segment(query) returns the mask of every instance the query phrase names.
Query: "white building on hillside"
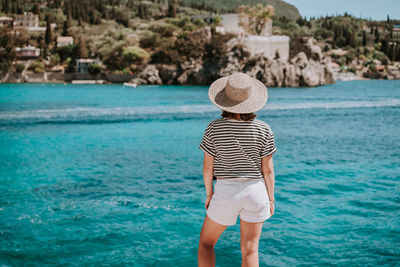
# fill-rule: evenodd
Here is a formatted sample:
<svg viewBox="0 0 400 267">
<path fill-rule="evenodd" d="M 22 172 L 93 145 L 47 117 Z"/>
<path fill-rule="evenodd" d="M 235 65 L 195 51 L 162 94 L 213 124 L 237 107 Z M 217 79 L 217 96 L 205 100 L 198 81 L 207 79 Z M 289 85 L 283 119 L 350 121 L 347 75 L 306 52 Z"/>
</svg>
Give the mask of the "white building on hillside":
<svg viewBox="0 0 400 267">
<path fill-rule="evenodd" d="M 13 18 L 8 17 L 4 16 L 1 16 L 0 19 L 0 27 L 4 27 L 13 28 L 13 24 L 14 24 Z"/>
<path fill-rule="evenodd" d="M 57 47 L 62 47 L 66 46 L 74 44 L 73 43 L 73 37 L 71 36 L 60 36 L 58 37 L 57 38 Z"/>
<path fill-rule="evenodd" d="M 16 47 L 16 53 L 17 51 L 16 57 L 23 60 L 26 59 L 38 58 L 40 55 L 40 49 L 33 46 L 27 45 L 29 46 L 21 47 Z"/>
<path fill-rule="evenodd" d="M 237 34 L 240 36 L 244 35 L 245 33 L 245 31 L 242 26 L 241 28 L 239 25 L 239 18 L 237 14 L 226 14 L 221 16 L 222 18 L 221 25 L 224 30 L 224 32 L 228 32 L 232 33 Z"/>
<path fill-rule="evenodd" d="M 246 37 L 248 38 L 244 38 L 244 44 L 249 48 L 251 55 L 263 53 L 266 58 L 272 59 L 275 58 L 278 53 L 279 57 L 285 61 L 289 60 L 289 47 L 290 37 L 285 35 L 278 35 L 264 36 L 250 35 Z"/>
<path fill-rule="evenodd" d="M 289 49 L 290 37 L 286 35 L 272 35 L 272 21 L 267 22 L 266 26 L 260 35 L 250 35 L 243 27 L 239 26 L 239 18 L 237 14 L 226 14 L 221 16 L 222 18 L 222 26 L 225 30 L 220 30 L 221 33 L 228 32 L 234 33 L 243 39 L 243 43 L 247 46 L 249 51 L 252 55 L 262 53 L 266 57 L 270 59 L 275 58 L 276 54 L 279 54 L 279 57 L 285 61 L 289 60 Z"/>
<path fill-rule="evenodd" d="M 24 12 L 24 14 L 19 14 L 15 15 L 15 22 L 14 20 L 15 26 L 30 27 L 38 27 L 39 23 L 39 19 L 37 14 L 33 14 L 32 12 Z"/>
</svg>

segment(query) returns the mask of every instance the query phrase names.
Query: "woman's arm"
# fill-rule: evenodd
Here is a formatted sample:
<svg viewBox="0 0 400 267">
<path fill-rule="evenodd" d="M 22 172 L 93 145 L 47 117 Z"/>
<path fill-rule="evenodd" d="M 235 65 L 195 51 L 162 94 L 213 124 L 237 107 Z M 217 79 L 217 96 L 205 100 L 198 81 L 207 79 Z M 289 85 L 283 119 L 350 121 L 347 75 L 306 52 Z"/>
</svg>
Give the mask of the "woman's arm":
<svg viewBox="0 0 400 267">
<path fill-rule="evenodd" d="M 212 195 L 213 193 L 213 176 L 214 160 L 214 156 L 212 156 L 206 153 L 204 153 L 203 168 L 203 177 L 205 185 L 206 191 L 206 195 Z"/>
<path fill-rule="evenodd" d="M 210 201 L 213 194 L 213 178 L 214 160 L 214 156 L 212 156 L 206 153 L 204 153 L 203 168 L 203 176 L 206 192 L 206 196 L 207 196 L 205 204 L 205 208 L 207 209 Z"/>
<path fill-rule="evenodd" d="M 264 180 L 267 187 L 268 195 L 271 202 L 274 203 L 275 200 L 274 195 L 274 187 L 275 183 L 274 170 L 273 159 L 272 154 L 265 157 L 261 158 L 262 171 Z"/>
</svg>

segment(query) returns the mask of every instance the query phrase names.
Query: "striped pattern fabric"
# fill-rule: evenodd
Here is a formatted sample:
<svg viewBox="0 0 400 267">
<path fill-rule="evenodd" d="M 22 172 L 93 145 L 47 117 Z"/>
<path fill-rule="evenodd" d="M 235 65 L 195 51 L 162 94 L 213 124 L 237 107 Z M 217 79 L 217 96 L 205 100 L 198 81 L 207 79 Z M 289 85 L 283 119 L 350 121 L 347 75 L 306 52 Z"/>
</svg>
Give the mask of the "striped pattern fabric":
<svg viewBox="0 0 400 267">
<path fill-rule="evenodd" d="M 241 121 L 225 118 L 218 118 L 209 123 L 205 131 L 202 139 L 199 148 L 209 155 L 214 156 L 214 178 L 247 178 L 258 179 L 263 178 L 261 167 L 261 158 L 272 154 L 278 149 L 275 145 L 273 132 L 267 123 L 257 119 L 250 121 Z"/>
</svg>

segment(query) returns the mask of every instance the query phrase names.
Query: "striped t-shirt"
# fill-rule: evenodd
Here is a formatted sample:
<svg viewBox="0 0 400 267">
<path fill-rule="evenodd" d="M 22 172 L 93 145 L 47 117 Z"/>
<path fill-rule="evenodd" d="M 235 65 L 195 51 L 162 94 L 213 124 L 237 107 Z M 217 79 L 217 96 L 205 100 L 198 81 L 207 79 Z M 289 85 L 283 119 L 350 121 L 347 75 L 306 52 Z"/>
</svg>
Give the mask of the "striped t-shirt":
<svg viewBox="0 0 400 267">
<path fill-rule="evenodd" d="M 201 142 L 199 148 L 210 155 L 214 156 L 214 178 L 247 178 L 258 179 L 263 177 L 261 166 L 261 158 L 272 154 L 278 149 L 275 145 L 273 132 L 267 123 L 257 119 L 250 121 L 241 121 L 222 117 L 217 119 L 209 123 L 205 131 Z"/>
</svg>

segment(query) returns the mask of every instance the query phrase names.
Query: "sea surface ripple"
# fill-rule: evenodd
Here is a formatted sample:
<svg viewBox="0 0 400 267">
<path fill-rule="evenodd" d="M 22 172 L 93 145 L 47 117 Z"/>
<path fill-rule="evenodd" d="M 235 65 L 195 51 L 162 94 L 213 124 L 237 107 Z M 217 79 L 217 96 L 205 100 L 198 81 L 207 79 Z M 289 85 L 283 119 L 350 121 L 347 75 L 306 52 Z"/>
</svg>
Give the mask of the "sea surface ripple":
<svg viewBox="0 0 400 267">
<path fill-rule="evenodd" d="M 200 231 L 205 215 L 205 193 L 202 175 L 202 152 L 198 147 L 207 123 L 220 116 L 220 110 L 209 103 L 206 86 L 142 86 L 131 88 L 118 85 L 0 84 L 0 266 L 125 266 L 197 266 L 197 250 Z M 256 114 L 271 126 L 278 149 L 274 155 L 276 208 L 274 216 L 264 223 L 259 249 L 260 266 L 397 266 L 400 257 L 400 81 L 344 81 L 315 88 L 269 88 L 268 104 Z M 225 230 L 215 247 L 217 266 L 241 266 L 239 218 L 237 224 Z"/>
</svg>

